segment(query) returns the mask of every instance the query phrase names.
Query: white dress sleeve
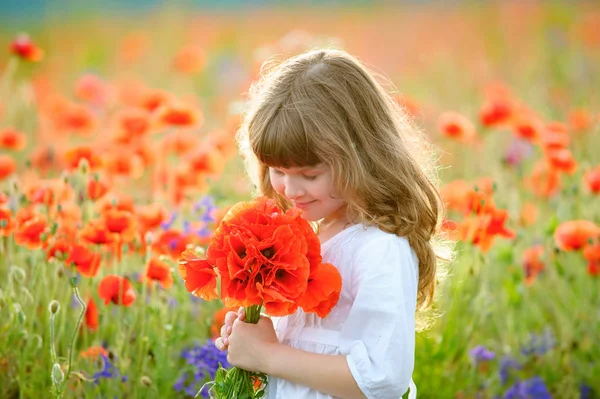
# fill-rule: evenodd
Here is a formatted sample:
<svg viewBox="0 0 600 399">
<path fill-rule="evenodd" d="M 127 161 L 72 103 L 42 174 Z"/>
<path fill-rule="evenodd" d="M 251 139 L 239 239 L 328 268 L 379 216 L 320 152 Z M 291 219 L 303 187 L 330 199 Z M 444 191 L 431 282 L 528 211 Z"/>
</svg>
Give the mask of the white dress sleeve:
<svg viewBox="0 0 600 399">
<path fill-rule="evenodd" d="M 405 238 L 383 233 L 361 244 L 352 263 L 352 274 L 351 289 L 355 299 L 341 332 L 340 352 L 345 355 L 352 374 L 359 387 L 368 399 L 399 399 L 408 390 L 414 366 L 415 334 L 415 316 L 418 275 L 418 260 Z"/>
</svg>

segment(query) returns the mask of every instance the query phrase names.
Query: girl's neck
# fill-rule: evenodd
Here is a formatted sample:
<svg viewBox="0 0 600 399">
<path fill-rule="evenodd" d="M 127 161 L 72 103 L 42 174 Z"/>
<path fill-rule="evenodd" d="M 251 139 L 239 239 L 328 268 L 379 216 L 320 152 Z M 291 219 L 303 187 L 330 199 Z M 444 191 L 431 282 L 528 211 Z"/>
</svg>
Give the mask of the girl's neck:
<svg viewBox="0 0 600 399">
<path fill-rule="evenodd" d="M 318 236 L 322 244 L 323 243 L 343 230 L 352 225 L 346 214 L 345 209 L 340 209 L 342 210 L 337 211 L 323 219 L 319 223 Z"/>
</svg>

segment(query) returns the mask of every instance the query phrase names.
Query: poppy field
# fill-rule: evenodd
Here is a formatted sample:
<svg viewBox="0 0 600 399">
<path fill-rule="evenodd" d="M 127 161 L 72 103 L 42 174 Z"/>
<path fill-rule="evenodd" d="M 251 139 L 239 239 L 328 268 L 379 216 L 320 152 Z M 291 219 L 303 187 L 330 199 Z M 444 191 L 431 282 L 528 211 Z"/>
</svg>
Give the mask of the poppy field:
<svg viewBox="0 0 600 399">
<path fill-rule="evenodd" d="M 456 242 L 454 260 L 444 265 L 434 307 L 427 315 L 428 328 L 418 332 L 414 376 L 419 398 L 588 398 L 600 398 L 600 51 L 600 5 L 593 2 L 512 2 L 427 4 L 328 6 L 307 8 L 259 7 L 242 11 L 162 8 L 132 18 L 118 15 L 77 15 L 0 28 L 0 398 L 191 398 L 228 358 L 212 344 L 227 310 L 217 301 L 206 301 L 189 293 L 177 267 L 184 250 L 202 253 L 229 207 L 252 196 L 253 190 L 234 138 L 249 87 L 266 59 L 281 59 L 320 46 L 346 49 L 394 84 L 387 87 L 414 121 L 437 146 L 441 194 L 448 210 L 441 228 L 445 238 Z"/>
</svg>

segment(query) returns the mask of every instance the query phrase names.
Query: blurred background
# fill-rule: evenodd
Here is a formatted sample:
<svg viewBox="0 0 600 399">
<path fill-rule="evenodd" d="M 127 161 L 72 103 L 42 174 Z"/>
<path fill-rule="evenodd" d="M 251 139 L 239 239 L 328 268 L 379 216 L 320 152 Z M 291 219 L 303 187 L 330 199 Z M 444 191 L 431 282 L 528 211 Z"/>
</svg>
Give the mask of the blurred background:
<svg viewBox="0 0 600 399">
<path fill-rule="evenodd" d="M 439 288 L 429 328 L 418 333 L 414 378 L 422 398 L 598 398 L 600 393 L 600 288 L 600 3 L 593 1 L 83 1 L 0 1 L 0 377 L 0 397 L 192 397 L 224 359 L 209 339 L 222 321 L 222 304 L 201 302 L 188 294 L 177 271 L 177 259 L 186 246 L 206 246 L 216 224 L 229 205 L 251 198 L 252 189 L 233 139 L 249 88 L 266 60 L 281 60 L 316 47 L 341 48 L 358 57 L 374 71 L 406 112 L 438 147 L 440 190 L 449 210 L 441 231 L 457 243 L 456 256 Z M 125 278 L 135 294 L 135 303 L 109 299 L 99 285 L 110 274 Z M 47 309 L 53 299 L 61 305 L 58 313 Z"/>
</svg>

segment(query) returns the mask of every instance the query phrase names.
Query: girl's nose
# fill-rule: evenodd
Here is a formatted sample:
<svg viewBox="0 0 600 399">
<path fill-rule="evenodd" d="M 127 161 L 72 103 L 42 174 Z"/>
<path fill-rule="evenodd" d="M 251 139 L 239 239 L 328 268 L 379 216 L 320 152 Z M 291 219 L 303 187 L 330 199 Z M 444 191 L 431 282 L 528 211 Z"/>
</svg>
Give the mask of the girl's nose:
<svg viewBox="0 0 600 399">
<path fill-rule="evenodd" d="M 285 189 L 284 192 L 286 197 L 291 200 L 302 197 L 305 193 L 305 191 L 301 185 L 296 182 L 290 179 L 289 178 L 285 185 Z"/>
</svg>

